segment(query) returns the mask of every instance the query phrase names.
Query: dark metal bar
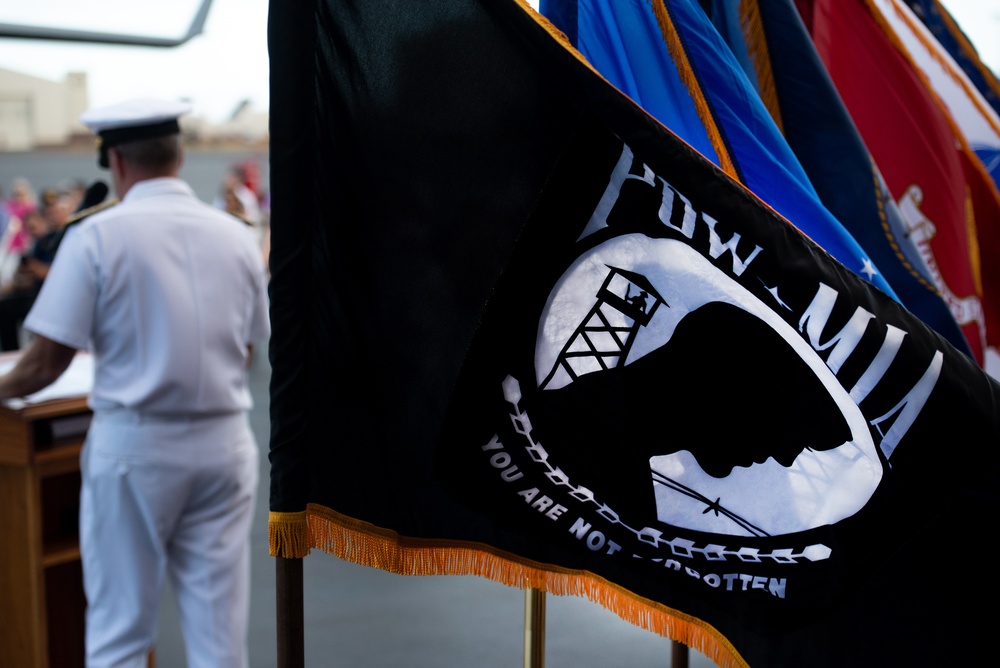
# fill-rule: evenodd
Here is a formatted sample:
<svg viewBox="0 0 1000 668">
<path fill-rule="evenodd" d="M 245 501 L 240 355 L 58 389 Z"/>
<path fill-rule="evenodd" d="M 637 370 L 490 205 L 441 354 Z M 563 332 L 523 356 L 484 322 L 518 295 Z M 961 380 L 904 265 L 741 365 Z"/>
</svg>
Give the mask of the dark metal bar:
<svg viewBox="0 0 1000 668">
<path fill-rule="evenodd" d="M 277 635 L 277 668 L 304 668 L 304 628 L 303 595 L 303 570 L 301 558 L 285 558 L 280 556 L 276 558 L 276 613 Z"/>
<path fill-rule="evenodd" d="M 671 641 L 672 645 L 670 668 L 688 668 L 689 662 L 689 648 L 682 643 L 675 641 Z"/>
<path fill-rule="evenodd" d="M 182 45 L 203 31 L 212 0 L 203 0 L 186 33 L 180 37 L 176 38 L 145 35 L 123 34 L 67 29 L 45 26 L 0 23 L 0 37 L 11 38 L 61 41 L 170 48 Z"/>
</svg>

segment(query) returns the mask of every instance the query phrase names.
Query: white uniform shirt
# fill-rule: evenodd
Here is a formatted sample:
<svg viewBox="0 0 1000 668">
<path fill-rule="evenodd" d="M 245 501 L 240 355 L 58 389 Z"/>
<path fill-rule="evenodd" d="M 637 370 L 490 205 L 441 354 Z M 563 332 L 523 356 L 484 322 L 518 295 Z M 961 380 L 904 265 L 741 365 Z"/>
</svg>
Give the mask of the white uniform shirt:
<svg viewBox="0 0 1000 668">
<path fill-rule="evenodd" d="M 247 344 L 265 340 L 270 334 L 267 310 L 266 271 L 250 227 L 198 200 L 187 183 L 175 178 L 157 178 L 135 184 L 119 204 L 88 218 L 68 231 L 41 291 L 25 322 L 26 329 L 76 349 L 91 349 L 95 359 L 95 380 L 89 403 L 95 411 L 126 408 L 152 414 L 175 415 L 213 414 L 249 410 L 251 399 L 247 385 Z"/>
</svg>

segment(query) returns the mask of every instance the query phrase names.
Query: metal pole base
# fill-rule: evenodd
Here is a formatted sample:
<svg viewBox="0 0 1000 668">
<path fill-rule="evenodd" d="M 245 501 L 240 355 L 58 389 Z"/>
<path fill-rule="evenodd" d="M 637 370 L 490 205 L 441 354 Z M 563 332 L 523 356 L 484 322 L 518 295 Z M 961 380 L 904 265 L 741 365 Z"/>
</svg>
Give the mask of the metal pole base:
<svg viewBox="0 0 1000 668">
<path fill-rule="evenodd" d="M 689 662 L 689 647 L 677 641 L 671 641 L 672 645 L 671 658 L 671 668 L 688 668 Z"/>
<path fill-rule="evenodd" d="M 525 593 L 524 668 L 544 668 L 545 622 L 545 592 L 535 589 L 526 589 Z"/>
<path fill-rule="evenodd" d="M 276 601 L 277 645 L 277 668 L 304 668 L 304 623 L 303 572 L 302 559 L 276 557 Z"/>
</svg>

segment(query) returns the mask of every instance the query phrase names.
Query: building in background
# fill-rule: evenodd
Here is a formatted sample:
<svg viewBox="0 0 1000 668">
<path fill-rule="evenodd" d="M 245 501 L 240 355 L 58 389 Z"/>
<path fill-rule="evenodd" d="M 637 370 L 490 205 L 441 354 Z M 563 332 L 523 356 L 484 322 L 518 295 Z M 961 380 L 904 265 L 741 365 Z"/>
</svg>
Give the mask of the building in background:
<svg viewBox="0 0 1000 668">
<path fill-rule="evenodd" d="M 239 145 L 262 146 L 267 145 L 269 116 L 267 112 L 256 110 L 250 100 L 241 100 L 223 122 L 217 123 L 210 122 L 199 116 L 186 116 L 181 119 L 181 127 L 189 143 L 205 146 L 230 146 Z"/>
<path fill-rule="evenodd" d="M 64 147 L 80 143 L 90 148 L 93 144 L 93 136 L 77 119 L 89 107 L 88 80 L 85 72 L 70 72 L 61 82 L 44 79 L 6 69 L 0 68 L 0 153 Z M 207 147 L 266 146 L 268 141 L 268 112 L 256 110 L 249 100 L 242 100 L 222 123 L 215 123 L 199 116 L 185 116 L 181 121 L 182 130 L 188 143 Z"/>
<path fill-rule="evenodd" d="M 0 68 L 0 151 L 21 151 L 44 147 L 64 145 L 72 141 L 74 135 L 86 135 L 86 130 L 78 121 L 79 115 L 89 107 L 86 72 L 69 72 L 62 82 L 52 81 Z"/>
</svg>

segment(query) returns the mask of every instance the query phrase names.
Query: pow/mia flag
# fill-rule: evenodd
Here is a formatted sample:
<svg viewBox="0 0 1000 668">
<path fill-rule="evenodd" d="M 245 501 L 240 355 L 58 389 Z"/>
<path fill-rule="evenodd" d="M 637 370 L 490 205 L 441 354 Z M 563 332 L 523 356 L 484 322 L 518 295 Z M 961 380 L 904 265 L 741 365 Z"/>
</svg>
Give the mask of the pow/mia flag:
<svg viewBox="0 0 1000 668">
<path fill-rule="evenodd" d="M 586 596 L 645 628 L 695 646 L 721 665 L 854 666 L 912 665 L 972 659 L 992 620 L 969 601 L 998 595 L 988 540 L 997 505 L 998 386 L 968 358 L 877 289 L 857 277 L 600 78 L 533 11 L 513 2 L 454 0 L 426 3 L 319 1 L 274 4 L 270 17 L 272 84 L 272 341 L 271 552 L 301 557 L 313 546 L 353 561 L 405 574 L 476 574 L 516 586 Z"/>
</svg>

